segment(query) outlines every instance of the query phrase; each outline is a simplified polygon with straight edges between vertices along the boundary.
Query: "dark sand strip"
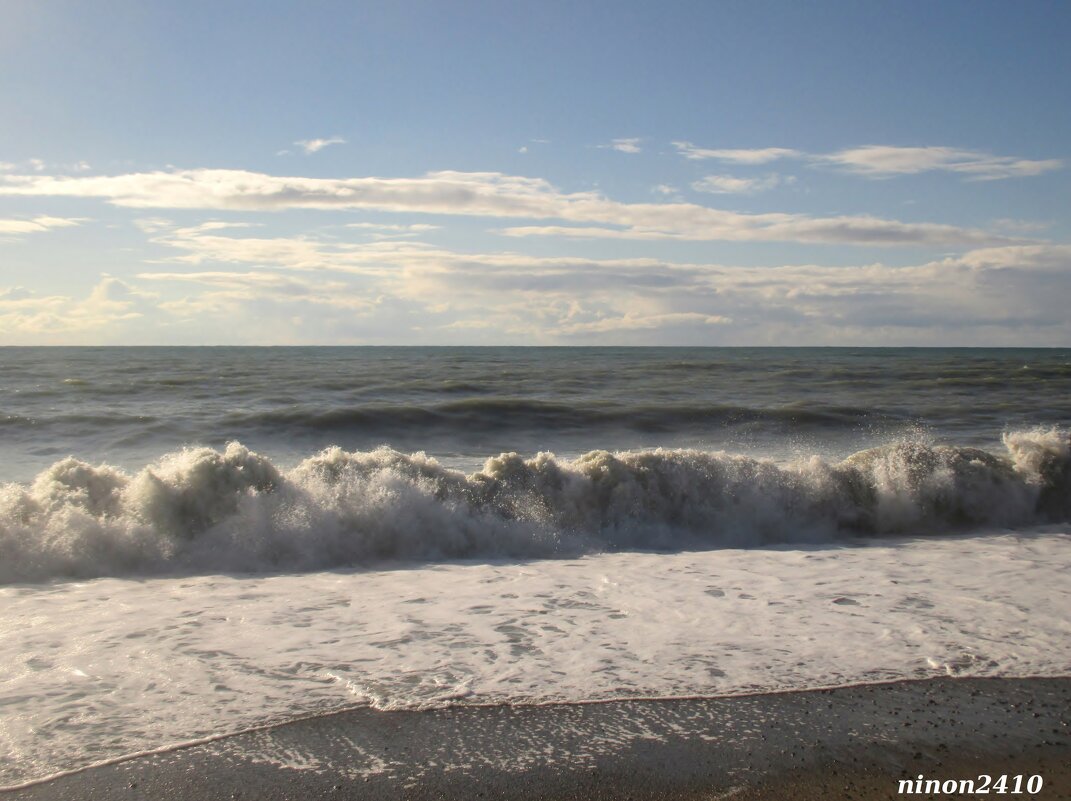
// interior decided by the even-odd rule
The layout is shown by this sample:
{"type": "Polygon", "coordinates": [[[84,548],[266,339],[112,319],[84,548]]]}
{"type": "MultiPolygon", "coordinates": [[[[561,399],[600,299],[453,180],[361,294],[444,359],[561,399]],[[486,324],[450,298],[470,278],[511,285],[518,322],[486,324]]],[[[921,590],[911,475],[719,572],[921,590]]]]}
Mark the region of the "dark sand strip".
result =
{"type": "Polygon", "coordinates": [[[365,709],[300,721],[165,753],[143,756],[3,794],[4,801],[114,800],[321,799],[739,799],[915,798],[897,795],[897,780],[922,774],[931,779],[970,778],[982,773],[1041,773],[1045,783],[1041,799],[1071,798],[1071,679],[939,679],[926,681],[732,698],[519,707],[467,707],[421,712],[378,712],[365,709]]]}

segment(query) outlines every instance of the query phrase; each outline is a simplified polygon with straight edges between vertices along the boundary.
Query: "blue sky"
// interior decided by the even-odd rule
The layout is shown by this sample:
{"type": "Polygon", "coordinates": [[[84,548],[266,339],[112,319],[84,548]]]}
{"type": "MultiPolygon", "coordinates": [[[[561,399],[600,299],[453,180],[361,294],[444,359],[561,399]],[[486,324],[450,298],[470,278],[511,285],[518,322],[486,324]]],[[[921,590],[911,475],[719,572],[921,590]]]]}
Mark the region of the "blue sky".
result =
{"type": "Polygon", "coordinates": [[[287,344],[1070,344],[1071,156],[1071,6],[1061,3],[543,3],[14,2],[0,9],[0,343],[287,344]]]}

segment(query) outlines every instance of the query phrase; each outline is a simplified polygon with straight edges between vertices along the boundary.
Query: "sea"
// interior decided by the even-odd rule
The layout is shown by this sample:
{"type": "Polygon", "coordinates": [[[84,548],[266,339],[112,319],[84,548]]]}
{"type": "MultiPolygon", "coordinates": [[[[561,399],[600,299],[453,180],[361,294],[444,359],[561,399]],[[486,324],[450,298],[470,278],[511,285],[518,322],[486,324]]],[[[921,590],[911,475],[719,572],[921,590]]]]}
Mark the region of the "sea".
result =
{"type": "Polygon", "coordinates": [[[1071,676],[1071,349],[247,347],[0,348],[0,788],[294,719],[365,706],[384,710],[735,695],[944,676],[1071,676]]]}

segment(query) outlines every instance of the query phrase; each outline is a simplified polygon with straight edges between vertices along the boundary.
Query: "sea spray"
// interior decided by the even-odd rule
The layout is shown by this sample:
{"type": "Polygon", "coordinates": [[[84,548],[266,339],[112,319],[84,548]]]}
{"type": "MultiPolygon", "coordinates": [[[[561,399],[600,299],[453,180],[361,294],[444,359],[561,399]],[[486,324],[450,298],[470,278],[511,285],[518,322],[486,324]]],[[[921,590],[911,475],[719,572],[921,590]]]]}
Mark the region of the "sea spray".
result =
{"type": "Polygon", "coordinates": [[[543,452],[530,459],[508,452],[487,460],[482,470],[469,475],[445,467],[423,453],[405,454],[386,448],[358,453],[330,447],[285,471],[236,442],[221,451],[195,447],[169,454],[133,475],[107,465],[93,466],[70,457],[55,463],[28,485],[8,484],[0,488],[0,581],[6,583],[61,578],[169,572],[290,571],[371,564],[384,559],[435,561],[454,559],[541,558],[611,550],[748,547],[777,543],[822,541],[845,535],[943,533],[1067,520],[1071,511],[1071,450],[1065,430],[1039,429],[1005,434],[1005,457],[975,449],[902,441],[863,451],[835,464],[816,457],[786,464],[729,453],[692,450],[593,451],[568,461],[543,452]]]}

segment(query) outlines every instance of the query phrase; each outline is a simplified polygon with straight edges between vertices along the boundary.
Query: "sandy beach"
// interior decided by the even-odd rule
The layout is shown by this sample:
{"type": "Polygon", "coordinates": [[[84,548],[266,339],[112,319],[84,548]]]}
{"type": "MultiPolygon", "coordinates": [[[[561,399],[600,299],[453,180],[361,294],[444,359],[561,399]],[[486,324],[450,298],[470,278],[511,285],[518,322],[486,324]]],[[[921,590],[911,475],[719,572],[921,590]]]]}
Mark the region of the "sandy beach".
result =
{"type": "Polygon", "coordinates": [[[145,799],[453,799],[870,798],[894,798],[901,778],[971,779],[980,774],[1040,774],[1045,782],[1038,799],[1068,798],[1071,787],[1071,679],[944,679],[717,699],[644,700],[540,706],[459,707],[419,712],[385,712],[363,709],[294,722],[86,770],[3,794],[10,801],[145,799]]]}

